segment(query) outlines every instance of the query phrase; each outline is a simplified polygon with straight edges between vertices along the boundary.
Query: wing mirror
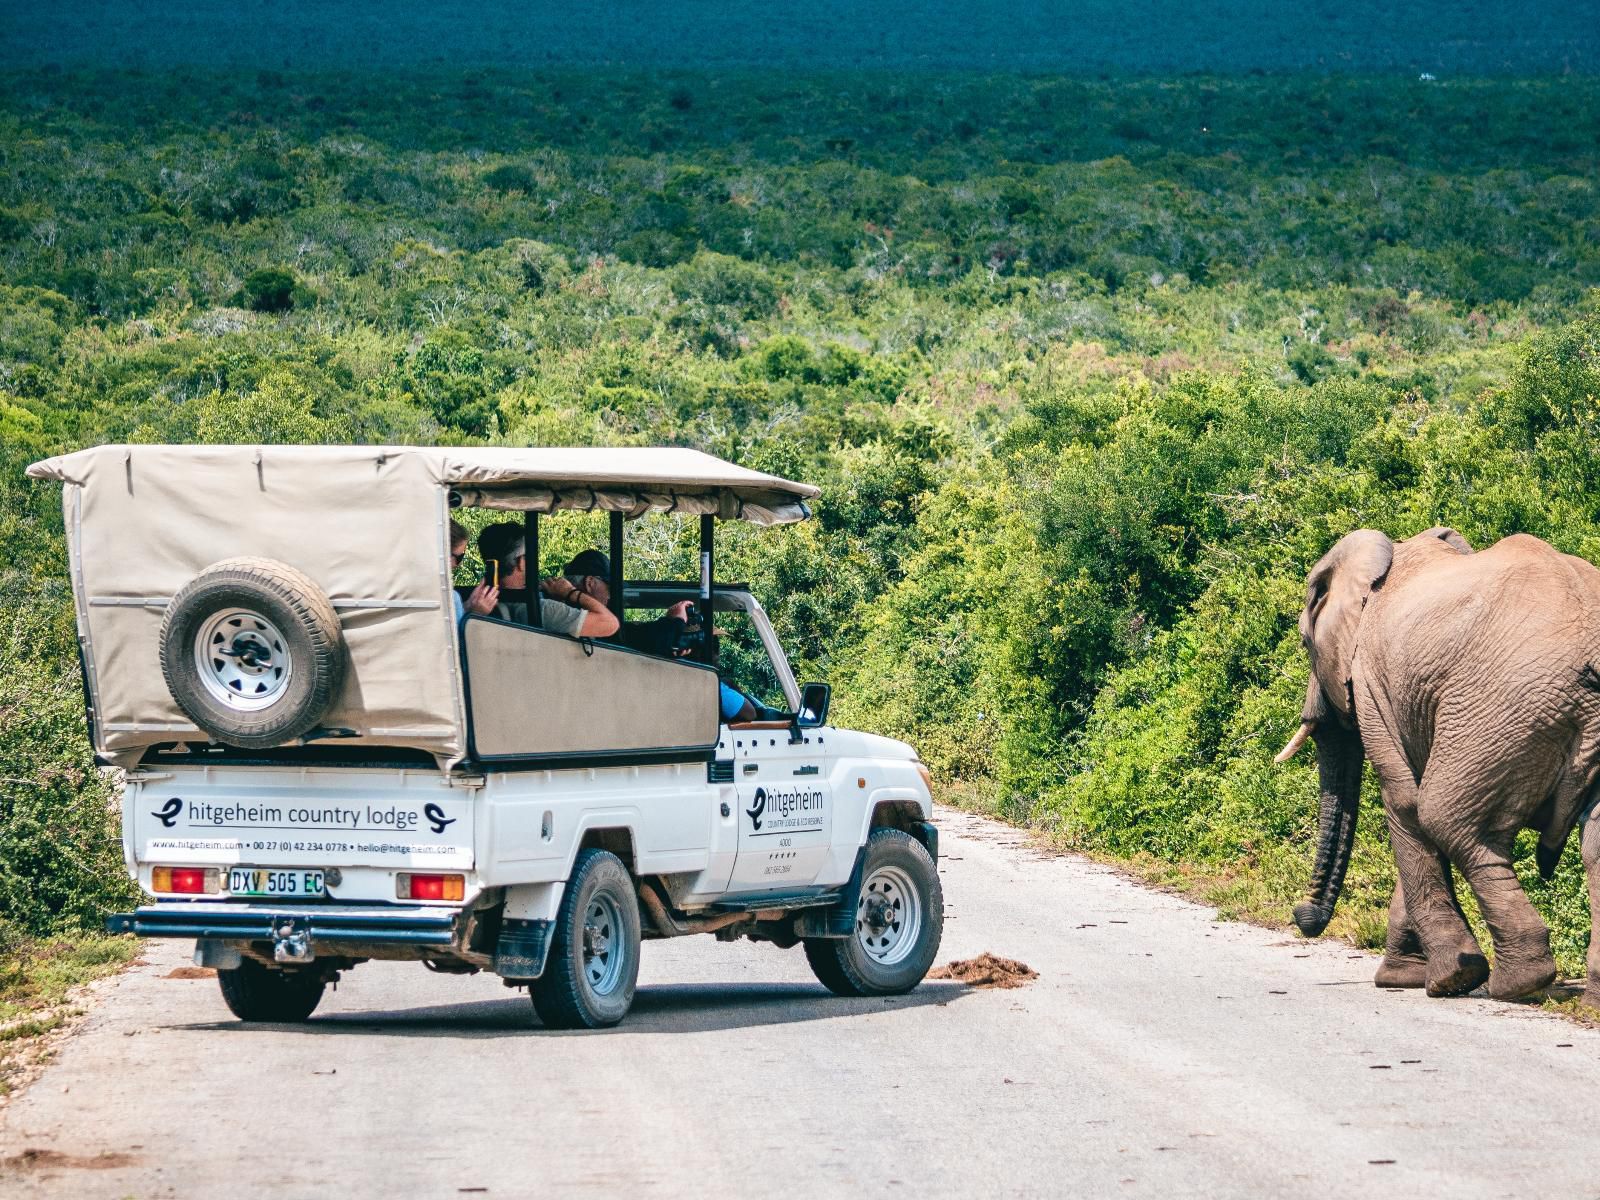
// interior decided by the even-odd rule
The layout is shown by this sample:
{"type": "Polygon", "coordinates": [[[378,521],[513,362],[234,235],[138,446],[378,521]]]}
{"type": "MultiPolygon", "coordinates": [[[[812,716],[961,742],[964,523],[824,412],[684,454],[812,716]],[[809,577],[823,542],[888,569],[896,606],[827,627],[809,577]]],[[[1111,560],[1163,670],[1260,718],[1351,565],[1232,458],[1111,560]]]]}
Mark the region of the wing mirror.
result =
{"type": "Polygon", "coordinates": [[[800,705],[794,722],[798,728],[812,728],[823,726],[826,722],[831,700],[831,690],[828,684],[815,682],[804,685],[800,705]]]}

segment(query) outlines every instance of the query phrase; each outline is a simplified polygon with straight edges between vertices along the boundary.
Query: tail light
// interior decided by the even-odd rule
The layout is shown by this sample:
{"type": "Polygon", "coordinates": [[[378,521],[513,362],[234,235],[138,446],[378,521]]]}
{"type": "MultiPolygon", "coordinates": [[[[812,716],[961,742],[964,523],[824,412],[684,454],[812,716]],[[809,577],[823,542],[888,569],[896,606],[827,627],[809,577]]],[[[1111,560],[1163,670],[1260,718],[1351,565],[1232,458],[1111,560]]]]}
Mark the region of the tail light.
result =
{"type": "Polygon", "coordinates": [[[396,877],[396,894],[399,899],[457,901],[464,899],[465,881],[464,876],[459,874],[431,874],[399,873],[396,877]]]}
{"type": "Polygon", "coordinates": [[[156,893],[175,894],[212,894],[220,892],[220,871],[213,868],[194,868],[158,866],[152,869],[151,890],[156,893]]]}

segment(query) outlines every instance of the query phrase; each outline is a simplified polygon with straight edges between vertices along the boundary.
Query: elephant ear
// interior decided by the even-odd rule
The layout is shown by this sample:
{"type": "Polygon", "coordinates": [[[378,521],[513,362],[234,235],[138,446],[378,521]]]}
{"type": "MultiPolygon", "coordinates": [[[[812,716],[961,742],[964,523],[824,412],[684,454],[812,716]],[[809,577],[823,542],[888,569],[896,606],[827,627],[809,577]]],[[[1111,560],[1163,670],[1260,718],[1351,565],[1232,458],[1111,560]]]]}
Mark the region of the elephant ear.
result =
{"type": "MultiPolygon", "coordinates": [[[[1361,614],[1371,594],[1387,575],[1393,558],[1393,543],[1386,535],[1376,530],[1358,530],[1342,538],[1313,568],[1308,576],[1306,604],[1298,627],[1311,659],[1313,677],[1327,702],[1348,722],[1352,718],[1351,679],[1361,614]]],[[[1306,710],[1314,708],[1312,691],[1308,690],[1306,710]]]]}
{"type": "Polygon", "coordinates": [[[1433,538],[1443,542],[1459,553],[1465,555],[1474,554],[1474,549],[1460,533],[1452,528],[1439,526],[1431,528],[1417,535],[1415,540],[1433,538]]]}

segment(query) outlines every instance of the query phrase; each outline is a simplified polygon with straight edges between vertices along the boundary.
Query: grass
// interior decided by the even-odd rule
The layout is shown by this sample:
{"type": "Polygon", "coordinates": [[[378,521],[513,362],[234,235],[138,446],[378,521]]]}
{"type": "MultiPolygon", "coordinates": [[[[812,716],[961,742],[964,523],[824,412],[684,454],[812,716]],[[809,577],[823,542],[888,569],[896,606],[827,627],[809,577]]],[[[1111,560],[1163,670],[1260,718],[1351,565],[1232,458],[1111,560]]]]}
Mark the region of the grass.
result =
{"type": "Polygon", "coordinates": [[[59,938],[0,942],[0,1099],[6,1096],[30,1071],[48,1058],[49,1050],[38,1039],[61,1028],[80,1011],[68,1002],[72,989],[121,970],[137,956],[141,944],[134,938],[94,934],[59,938]]]}
{"type": "Polygon", "coordinates": [[[61,1005],[72,988],[119,971],[137,955],[140,943],[134,938],[94,934],[54,939],[26,940],[5,949],[0,957],[0,1038],[5,1038],[12,1027],[25,1018],[61,1005]]]}

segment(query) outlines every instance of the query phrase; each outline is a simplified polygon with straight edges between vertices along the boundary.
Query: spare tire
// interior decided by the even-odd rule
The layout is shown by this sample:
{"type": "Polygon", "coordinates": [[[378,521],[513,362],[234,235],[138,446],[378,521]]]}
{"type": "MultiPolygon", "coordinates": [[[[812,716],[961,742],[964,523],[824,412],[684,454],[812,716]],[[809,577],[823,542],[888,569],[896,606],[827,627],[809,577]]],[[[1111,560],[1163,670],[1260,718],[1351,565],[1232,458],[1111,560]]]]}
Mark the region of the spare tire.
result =
{"type": "Polygon", "coordinates": [[[347,655],[337,614],[324,593],[308,576],[283,562],[243,556],[213,564],[188,583],[169,603],[160,631],[160,662],[167,687],[180,709],[205,732],[223,744],[249,749],[269,748],[299,738],[317,726],[341,691],[347,655]]]}

